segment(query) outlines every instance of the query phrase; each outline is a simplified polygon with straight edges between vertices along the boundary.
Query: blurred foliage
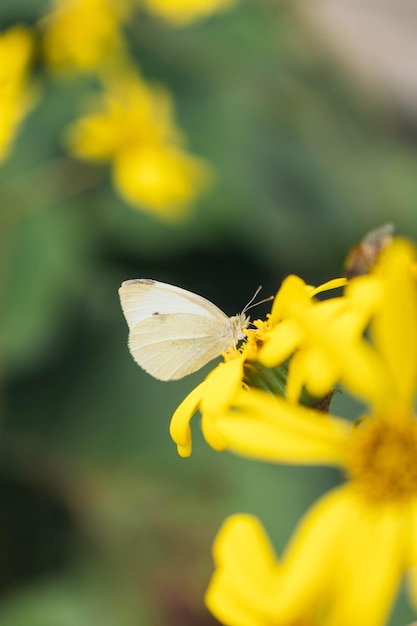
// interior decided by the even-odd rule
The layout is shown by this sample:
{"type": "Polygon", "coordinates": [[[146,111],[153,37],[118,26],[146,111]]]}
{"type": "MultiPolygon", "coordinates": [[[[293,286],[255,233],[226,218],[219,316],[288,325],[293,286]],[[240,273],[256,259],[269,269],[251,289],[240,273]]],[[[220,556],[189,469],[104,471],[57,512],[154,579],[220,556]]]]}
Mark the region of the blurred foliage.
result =
{"type": "MultiPolygon", "coordinates": [[[[261,282],[266,296],[275,292],[286,273],[295,272],[314,284],[340,274],[345,252],[371,228],[392,220],[398,232],[416,237],[415,200],[417,196],[415,122],[357,83],[310,33],[292,2],[241,0],[226,10],[179,28],[138,5],[122,27],[129,53],[147,81],[162,85],[172,96],[176,118],[192,151],[206,160],[214,171],[212,186],[196,199],[187,220],[173,224],[126,205],[113,188],[107,167],[75,161],[65,151],[64,133],[85,110],[85,104],[99,89],[96,76],[81,74],[63,78],[49,71],[38,55],[33,76],[39,98],[21,126],[8,159],[0,166],[0,292],[1,296],[0,353],[2,429],[0,443],[0,626],[143,626],[207,626],[215,623],[203,607],[202,598],[211,569],[210,545],[224,516],[242,510],[259,515],[281,550],[298,518],[323,490],[340,479],[328,470],[313,469],[306,483],[304,471],[251,462],[209,450],[198,438],[191,460],[179,459],[168,433],[169,418],[180,401],[205,374],[200,372],[175,384],[152,380],[134,364],[126,348],[127,330],[116,291],[122,279],[150,277],[177,284],[208,297],[231,315],[243,307],[261,282]]],[[[47,0],[1,0],[0,11],[1,32],[18,23],[31,28],[51,9],[47,0]]],[[[407,607],[400,602],[392,624],[412,621],[407,607]]],[[[350,413],[341,393],[334,406],[350,413]]]]}

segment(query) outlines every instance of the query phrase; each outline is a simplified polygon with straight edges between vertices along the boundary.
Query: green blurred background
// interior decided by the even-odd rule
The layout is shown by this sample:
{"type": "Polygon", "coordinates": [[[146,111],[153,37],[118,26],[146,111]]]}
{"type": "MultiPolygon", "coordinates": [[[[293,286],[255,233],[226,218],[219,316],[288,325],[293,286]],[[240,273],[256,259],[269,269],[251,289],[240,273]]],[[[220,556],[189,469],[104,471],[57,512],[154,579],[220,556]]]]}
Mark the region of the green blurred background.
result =
{"type": "MultiPolygon", "coordinates": [[[[179,382],[161,383],[136,367],[127,350],[127,329],[116,291],[125,278],[150,277],[184,287],[207,297],[231,315],[242,309],[260,283],[266,296],[276,291],[286,273],[297,273],[313,284],[340,275],[346,252],[370,229],[391,220],[399,233],[416,237],[417,157],[417,77],[410,66],[409,17],[415,10],[410,2],[296,2],[242,0],[229,10],[178,29],[139,9],[123,30],[131,52],[146,77],[168,86],[175,103],[176,116],[193,152],[209,160],[215,172],[215,184],[195,203],[189,221],[170,225],[125,204],[112,188],[107,169],[72,160],[63,150],[62,131],[80,113],[80,103],[92,87],[87,77],[57,81],[38,60],[35,72],[43,93],[22,126],[9,159],[0,168],[1,414],[0,459],[0,626],[208,626],[216,622],[203,607],[203,594],[212,569],[210,545],[224,517],[243,510],[260,516],[278,550],[282,549],[299,517],[320,494],[341,479],[332,470],[277,467],[216,453],[202,441],[197,418],[193,425],[195,447],[191,459],[180,459],[167,431],[171,415],[184,396],[205,377],[204,370],[179,382]]],[[[0,29],[21,23],[31,26],[48,10],[48,3],[34,0],[0,0],[0,29]]],[[[390,623],[403,625],[413,617],[401,598],[390,623]]],[[[342,395],[333,409],[349,416],[356,410],[342,395]]],[[[268,311],[266,304],[257,311],[261,317],[268,311]]]]}

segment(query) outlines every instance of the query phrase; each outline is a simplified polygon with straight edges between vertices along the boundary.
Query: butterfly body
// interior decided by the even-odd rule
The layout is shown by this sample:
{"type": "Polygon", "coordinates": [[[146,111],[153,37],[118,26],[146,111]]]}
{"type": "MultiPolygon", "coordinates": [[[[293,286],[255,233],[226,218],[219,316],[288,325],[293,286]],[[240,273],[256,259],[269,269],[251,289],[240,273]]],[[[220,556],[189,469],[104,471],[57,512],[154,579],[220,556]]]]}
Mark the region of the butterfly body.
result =
{"type": "Polygon", "coordinates": [[[136,362],[146,371],[160,380],[175,380],[196,371],[244,338],[244,329],[249,325],[249,318],[243,313],[230,317],[208,300],[198,295],[175,286],[149,279],[137,279],[124,282],[119,290],[122,309],[129,327],[129,349],[136,362]]]}

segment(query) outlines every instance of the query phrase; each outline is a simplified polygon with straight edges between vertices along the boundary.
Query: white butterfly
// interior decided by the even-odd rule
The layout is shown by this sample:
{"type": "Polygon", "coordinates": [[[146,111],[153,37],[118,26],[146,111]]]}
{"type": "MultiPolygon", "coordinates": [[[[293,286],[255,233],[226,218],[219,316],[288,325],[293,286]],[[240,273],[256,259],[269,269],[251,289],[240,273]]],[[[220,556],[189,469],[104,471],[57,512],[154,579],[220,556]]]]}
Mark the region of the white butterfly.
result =
{"type": "Polygon", "coordinates": [[[123,282],[119,290],[121,306],[129,328],[129,349],[136,362],[146,371],[159,380],[176,380],[196,371],[244,338],[243,330],[249,326],[249,319],[244,312],[230,317],[207,299],[181,288],[150,279],[136,279],[123,282]]]}

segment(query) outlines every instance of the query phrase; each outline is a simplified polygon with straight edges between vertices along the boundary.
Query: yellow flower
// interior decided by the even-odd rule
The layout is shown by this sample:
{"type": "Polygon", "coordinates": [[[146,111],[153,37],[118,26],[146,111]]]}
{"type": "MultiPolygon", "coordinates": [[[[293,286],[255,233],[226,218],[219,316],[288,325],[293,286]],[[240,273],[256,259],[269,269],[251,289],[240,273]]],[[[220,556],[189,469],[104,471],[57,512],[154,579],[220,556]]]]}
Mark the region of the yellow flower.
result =
{"type": "MultiPolygon", "coordinates": [[[[347,482],[323,497],[305,516],[284,553],[279,583],[262,605],[270,623],[277,626],[298,623],[300,606],[312,616],[326,606],[325,619],[321,622],[327,626],[380,626],[385,624],[403,576],[408,574],[412,599],[417,606],[417,421],[412,409],[417,383],[417,288],[413,267],[416,257],[416,250],[406,241],[396,240],[383,253],[377,268],[381,293],[370,327],[372,342],[362,340],[367,349],[361,355],[365,365],[356,371],[357,358],[350,362],[354,371],[347,384],[355,393],[360,387],[370,410],[355,424],[294,404],[256,390],[239,391],[231,408],[218,416],[214,428],[231,450],[252,457],[279,462],[313,464],[335,464],[345,472],[347,482]],[[366,384],[358,381],[368,369],[366,384]]],[[[351,353],[345,354],[343,341],[338,359],[349,364],[351,353]]],[[[227,623],[255,623],[250,620],[239,622],[235,617],[227,623]]]]}
{"type": "Polygon", "coordinates": [[[52,68],[62,71],[90,71],[99,69],[105,64],[114,64],[114,57],[118,58],[124,54],[124,48],[123,39],[120,33],[120,22],[126,18],[129,12],[128,3],[123,0],[54,0],[54,10],[39,23],[44,33],[43,40],[43,48],[46,60],[52,68]]]}
{"type": "Polygon", "coordinates": [[[28,77],[33,48],[33,37],[29,30],[21,26],[16,26],[0,35],[0,163],[8,156],[12,142],[16,134],[21,121],[34,104],[36,99],[34,88],[28,86],[28,77]]]}
{"type": "Polygon", "coordinates": [[[206,186],[209,176],[208,166],[200,159],[186,152],[182,147],[182,137],[174,122],[172,101],[167,91],[161,87],[149,85],[133,71],[123,67],[118,77],[105,77],[106,92],[95,102],[94,111],[75,122],[68,133],[68,142],[71,152],[79,158],[100,161],[108,161],[112,163],[114,183],[122,197],[132,205],[165,219],[176,219],[181,217],[199,192],[206,186]]]}
{"type": "MultiPolygon", "coordinates": [[[[287,398],[293,402],[298,401],[303,385],[312,396],[322,397],[331,392],[337,382],[348,383],[352,377],[352,371],[362,367],[362,353],[368,351],[361,341],[362,334],[377,304],[380,293],[380,282],[375,276],[365,276],[357,278],[348,285],[342,297],[334,298],[319,302],[311,298],[316,292],[309,293],[304,282],[296,276],[290,276],[284,282],[279,294],[274,303],[271,315],[274,320],[271,331],[264,338],[264,345],[260,351],[259,358],[260,362],[267,367],[273,367],[291,357],[286,392],[287,398]],[[344,350],[345,358],[341,360],[337,357],[344,350]]],[[[369,384],[367,371],[363,371],[360,377],[355,376],[355,380],[360,388],[365,384],[369,384]]],[[[335,286],[343,284],[341,279],[335,286]]]]}
{"type": "MultiPolygon", "coordinates": [[[[202,415],[202,428],[205,439],[215,450],[223,450],[227,445],[215,428],[217,415],[224,412],[234,401],[235,396],[242,387],[261,387],[284,397],[287,373],[285,369],[269,370],[262,368],[259,360],[271,341],[273,350],[274,361],[273,366],[284,363],[296,349],[302,354],[310,349],[310,345],[304,341],[303,330],[296,325],[293,320],[286,320],[286,309],[296,302],[303,307],[317,307],[320,312],[319,319],[329,327],[333,324],[337,325],[336,332],[340,326],[336,313],[344,313],[345,318],[350,311],[350,319],[363,329],[368,319],[370,309],[363,306],[351,311],[352,301],[342,298],[313,304],[312,298],[319,293],[337,288],[345,284],[345,279],[335,279],[315,288],[308,286],[298,277],[290,276],[283,283],[275,298],[271,313],[265,321],[259,320],[253,321],[254,328],[246,330],[247,340],[240,346],[239,350],[233,349],[224,355],[225,362],[218,365],[198,387],[189,394],[176,410],[172,418],[170,430],[173,439],[177,445],[179,454],[185,457],[191,455],[191,432],[189,423],[195,412],[199,409],[202,415]],[[276,331],[280,337],[278,358],[275,347],[276,331]]],[[[332,389],[327,384],[324,388],[324,396],[332,389]]],[[[338,379],[332,368],[331,382],[338,379]]],[[[316,374],[314,368],[310,378],[316,374]]],[[[319,392],[316,397],[321,400],[319,392]]],[[[350,346],[347,338],[346,345],[350,346]]]]}
{"type": "Polygon", "coordinates": [[[225,9],[231,6],[235,0],[143,0],[146,8],[154,13],[158,16],[168,21],[177,26],[182,26],[199,19],[203,18],[216,11],[225,9]]]}

